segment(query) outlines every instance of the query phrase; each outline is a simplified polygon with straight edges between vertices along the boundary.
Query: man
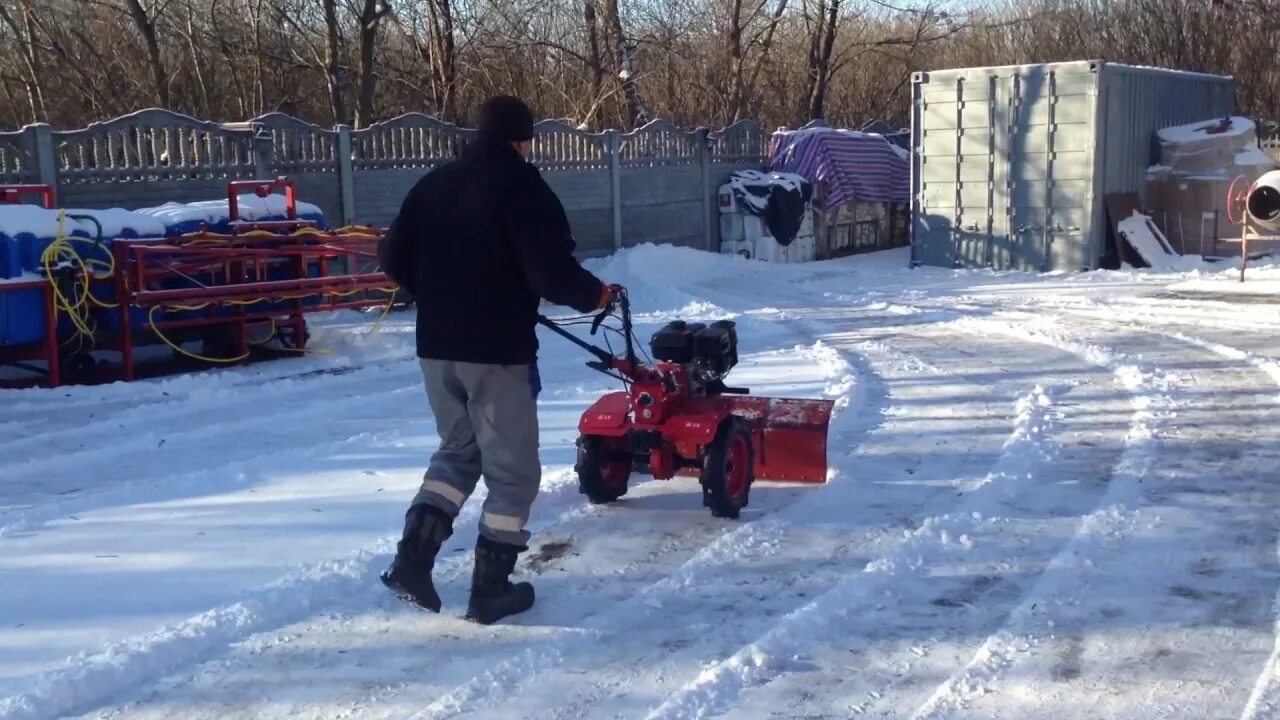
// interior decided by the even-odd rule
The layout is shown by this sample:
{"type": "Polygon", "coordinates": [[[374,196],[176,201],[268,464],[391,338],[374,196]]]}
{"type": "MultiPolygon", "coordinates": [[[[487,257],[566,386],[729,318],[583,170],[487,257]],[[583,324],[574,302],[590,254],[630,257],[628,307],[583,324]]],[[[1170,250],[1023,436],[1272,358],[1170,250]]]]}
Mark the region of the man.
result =
{"type": "Polygon", "coordinates": [[[528,549],[527,521],[540,484],[536,316],[541,298],[586,313],[609,306],[614,290],[581,267],[572,254],[575,246],[563,207],[535,167],[526,160],[534,133],[532,112],[520,99],[500,95],[482,105],[478,135],[459,158],[427,174],[411,189],[379,249],[383,270],[417,302],[416,340],[426,391],[441,440],[409,509],[395,558],[381,580],[399,596],[437,613],[442,607],[430,575],[440,546],[453,532],[452,523],[483,474],[489,493],[482,508],[467,618],[485,624],[529,609],[535,600],[531,584],[509,582],[518,554],[528,549]]]}

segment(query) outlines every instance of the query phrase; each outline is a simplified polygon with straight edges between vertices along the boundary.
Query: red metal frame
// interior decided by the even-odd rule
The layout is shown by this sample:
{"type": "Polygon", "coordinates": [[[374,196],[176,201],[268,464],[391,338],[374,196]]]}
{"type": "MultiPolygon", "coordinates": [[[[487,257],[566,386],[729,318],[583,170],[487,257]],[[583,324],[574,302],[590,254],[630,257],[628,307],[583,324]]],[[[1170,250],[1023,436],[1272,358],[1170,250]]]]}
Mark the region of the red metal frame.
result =
{"type": "Polygon", "coordinates": [[[273,189],[284,189],[286,204],[286,216],[291,222],[297,219],[297,210],[295,190],[293,181],[281,175],[273,180],[238,180],[228,182],[229,222],[236,223],[239,219],[239,210],[238,203],[239,189],[251,189],[256,196],[266,198],[273,189]]]}
{"type": "MultiPolygon", "coordinates": [[[[295,183],[284,176],[269,180],[235,180],[227,183],[230,233],[200,232],[173,238],[115,239],[110,246],[115,264],[114,279],[92,284],[114,283],[119,330],[95,332],[94,349],[120,351],[122,358],[120,375],[127,381],[136,378],[135,348],[166,341],[168,330],[229,327],[231,344],[247,357],[252,326],[268,323],[291,330],[294,349],[305,349],[307,313],[386,306],[397,286],[382,272],[330,275],[331,263],[336,259],[375,260],[383,229],[359,226],[321,232],[312,221],[298,219],[295,183]],[[246,190],[260,197],[283,189],[287,221],[241,222],[238,196],[246,190]],[[178,310],[167,317],[151,317],[151,311],[178,310]],[[138,310],[148,311],[148,319],[139,323],[138,310]]],[[[43,360],[48,364],[47,384],[56,388],[62,381],[59,363],[58,313],[53,282],[42,278],[0,285],[0,292],[41,289],[45,299],[45,338],[43,343],[0,347],[0,361],[43,360]]],[[[16,203],[29,194],[42,194],[45,208],[53,208],[55,190],[49,185],[0,185],[0,202],[16,203]]]]}
{"type": "Polygon", "coordinates": [[[227,192],[228,196],[229,224],[235,232],[240,233],[255,231],[263,231],[275,233],[288,233],[304,227],[315,227],[315,222],[298,219],[296,192],[293,181],[283,175],[272,180],[238,180],[228,182],[227,192]],[[265,198],[274,190],[280,189],[284,190],[286,220],[276,221],[240,221],[238,196],[243,189],[251,190],[254,195],[265,198]]]}
{"type": "Polygon", "coordinates": [[[23,196],[35,194],[40,194],[43,199],[43,208],[52,210],[54,203],[54,192],[53,187],[47,184],[15,184],[0,186],[0,202],[7,204],[21,204],[23,196]]]}
{"type": "Polygon", "coordinates": [[[130,309],[205,306],[209,312],[201,316],[148,321],[146,329],[154,333],[181,328],[229,326],[242,355],[249,349],[248,326],[271,320],[291,328],[298,350],[305,345],[305,313],[383,306],[390,298],[345,300],[353,294],[370,291],[394,292],[396,285],[382,272],[347,275],[328,275],[329,261],[338,257],[375,258],[379,234],[362,229],[358,232],[325,232],[313,230],[287,235],[265,233],[221,235],[202,233],[170,239],[121,240],[112,244],[116,259],[117,296],[126,300],[120,303],[120,348],[125,380],[135,379],[134,347],[137,340],[130,309]],[[205,286],[173,288],[160,287],[163,281],[177,277],[188,278],[213,277],[218,281],[205,286]],[[293,278],[261,281],[269,268],[290,265],[293,278]],[[275,307],[255,310],[253,305],[293,301],[288,308],[275,307]],[[318,277],[311,277],[309,271],[318,266],[318,277]],[[235,312],[218,314],[229,305],[235,312]]]}

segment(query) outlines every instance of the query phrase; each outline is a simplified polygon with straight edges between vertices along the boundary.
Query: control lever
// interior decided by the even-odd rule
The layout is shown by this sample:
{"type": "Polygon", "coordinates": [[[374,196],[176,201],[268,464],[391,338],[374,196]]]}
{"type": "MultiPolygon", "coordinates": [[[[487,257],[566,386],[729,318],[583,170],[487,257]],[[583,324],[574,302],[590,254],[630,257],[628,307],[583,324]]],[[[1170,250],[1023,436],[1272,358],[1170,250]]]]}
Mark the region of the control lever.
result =
{"type": "Polygon", "coordinates": [[[610,298],[604,309],[595,317],[591,326],[590,334],[594,336],[605,319],[613,314],[618,297],[620,287],[615,285],[609,286],[610,294],[610,298]]]}
{"type": "Polygon", "coordinates": [[[612,300],[607,307],[598,314],[597,314],[592,323],[590,331],[590,335],[595,335],[604,320],[611,315],[613,308],[612,300]]]}

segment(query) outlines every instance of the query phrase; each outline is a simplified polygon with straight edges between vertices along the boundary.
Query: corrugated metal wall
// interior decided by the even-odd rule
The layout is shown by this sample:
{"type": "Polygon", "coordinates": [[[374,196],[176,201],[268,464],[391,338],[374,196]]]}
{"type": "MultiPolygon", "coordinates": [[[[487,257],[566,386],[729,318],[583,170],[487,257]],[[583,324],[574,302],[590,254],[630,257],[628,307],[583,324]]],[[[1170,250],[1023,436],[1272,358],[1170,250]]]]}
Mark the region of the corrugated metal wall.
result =
{"type": "Polygon", "coordinates": [[[912,261],[916,264],[1043,271],[1092,269],[1098,265],[1107,233],[1104,197],[1109,192],[1140,190],[1152,157],[1156,128],[1228,114],[1234,105],[1234,86],[1230,79],[1093,62],[1074,63],[951,70],[918,74],[913,84],[912,261]]]}
{"type": "MultiPolygon", "coordinates": [[[[1155,132],[1160,128],[1188,124],[1235,113],[1235,85],[1233,80],[1223,77],[1111,64],[1106,67],[1101,88],[1101,125],[1104,130],[1099,139],[1099,163],[1103,172],[1100,179],[1104,193],[1129,192],[1144,192],[1147,168],[1159,158],[1155,132]]],[[[1104,235],[1095,233],[1095,253],[1102,255],[1104,235]]],[[[1105,205],[1100,210],[1105,220],[1105,205]]]]}

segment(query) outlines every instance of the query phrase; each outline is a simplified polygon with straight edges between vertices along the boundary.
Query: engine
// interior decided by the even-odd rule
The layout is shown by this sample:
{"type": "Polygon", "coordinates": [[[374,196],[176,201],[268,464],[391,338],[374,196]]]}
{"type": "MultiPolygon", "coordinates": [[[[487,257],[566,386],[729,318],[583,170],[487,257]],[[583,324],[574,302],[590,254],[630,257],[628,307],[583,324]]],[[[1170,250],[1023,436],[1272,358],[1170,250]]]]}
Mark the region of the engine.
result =
{"type": "Polygon", "coordinates": [[[735,322],[728,320],[722,320],[709,324],[673,321],[654,333],[650,341],[651,352],[657,361],[684,365],[690,381],[694,386],[694,394],[714,393],[724,385],[721,381],[738,362],[738,346],[735,322]]]}

